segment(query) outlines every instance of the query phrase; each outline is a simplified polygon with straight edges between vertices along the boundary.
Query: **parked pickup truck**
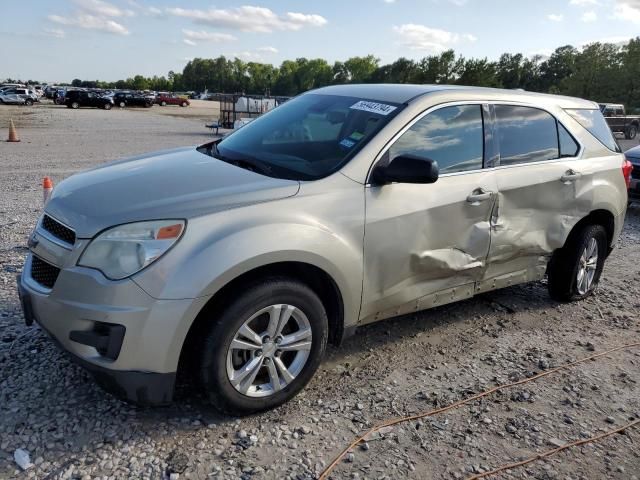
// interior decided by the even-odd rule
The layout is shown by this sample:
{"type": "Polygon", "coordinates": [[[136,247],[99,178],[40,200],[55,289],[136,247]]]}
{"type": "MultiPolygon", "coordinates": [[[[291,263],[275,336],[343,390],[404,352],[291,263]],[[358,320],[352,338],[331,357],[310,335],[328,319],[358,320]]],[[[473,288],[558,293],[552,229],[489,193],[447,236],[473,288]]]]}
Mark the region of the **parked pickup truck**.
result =
{"type": "Polygon", "coordinates": [[[620,104],[599,104],[602,112],[609,126],[614,133],[623,133],[626,139],[631,140],[635,138],[640,128],[640,116],[630,116],[626,115],[624,105],[620,104]]]}

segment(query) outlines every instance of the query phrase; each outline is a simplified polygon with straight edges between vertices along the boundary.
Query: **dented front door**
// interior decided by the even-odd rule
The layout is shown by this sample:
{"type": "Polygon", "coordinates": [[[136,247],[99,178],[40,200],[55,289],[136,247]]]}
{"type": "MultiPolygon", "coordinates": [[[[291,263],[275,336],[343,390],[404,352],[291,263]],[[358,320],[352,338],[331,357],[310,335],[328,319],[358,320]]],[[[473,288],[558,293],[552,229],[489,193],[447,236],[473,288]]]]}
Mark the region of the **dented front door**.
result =
{"type": "Polygon", "coordinates": [[[483,134],[481,105],[443,108],[429,114],[403,134],[388,151],[389,158],[404,153],[418,154],[439,162],[441,175],[435,184],[393,184],[381,186],[369,186],[365,189],[366,213],[364,253],[364,277],[361,321],[364,323],[472,296],[475,283],[484,277],[486,259],[490,246],[490,221],[498,186],[491,170],[483,170],[483,134]]]}

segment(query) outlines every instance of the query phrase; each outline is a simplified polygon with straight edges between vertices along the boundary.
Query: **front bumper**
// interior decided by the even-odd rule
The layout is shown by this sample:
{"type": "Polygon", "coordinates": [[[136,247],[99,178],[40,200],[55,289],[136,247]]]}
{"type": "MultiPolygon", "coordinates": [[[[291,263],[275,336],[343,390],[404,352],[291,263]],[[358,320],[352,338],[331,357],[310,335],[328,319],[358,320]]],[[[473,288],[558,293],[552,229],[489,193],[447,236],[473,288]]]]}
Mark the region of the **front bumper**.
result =
{"type": "Polygon", "coordinates": [[[191,323],[204,303],[204,299],[159,300],[150,296],[130,279],[116,282],[109,281],[100,272],[80,267],[62,268],[53,287],[46,290],[30,276],[33,253],[27,257],[23,273],[17,281],[26,323],[36,322],[43,328],[59,347],[70,355],[73,361],[89,371],[100,386],[122,399],[144,405],[163,405],[171,402],[181,349],[191,323]]]}
{"type": "Polygon", "coordinates": [[[102,388],[123,400],[146,406],[156,406],[169,404],[172,400],[176,377],[176,373],[161,373],[125,370],[114,370],[94,364],[67,350],[64,346],[34,315],[32,300],[33,295],[22,285],[20,275],[18,281],[18,290],[27,325],[37,322],[50,337],[55,345],[67,354],[72,361],[88,371],[102,388]]]}

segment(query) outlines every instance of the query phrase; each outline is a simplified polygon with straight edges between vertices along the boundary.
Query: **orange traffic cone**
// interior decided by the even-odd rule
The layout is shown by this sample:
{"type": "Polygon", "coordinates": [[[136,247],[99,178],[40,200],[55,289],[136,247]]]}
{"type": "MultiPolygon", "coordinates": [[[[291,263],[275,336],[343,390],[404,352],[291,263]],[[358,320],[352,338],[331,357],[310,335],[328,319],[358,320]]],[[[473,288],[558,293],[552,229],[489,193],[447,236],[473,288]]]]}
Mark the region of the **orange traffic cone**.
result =
{"type": "Polygon", "coordinates": [[[12,119],[10,119],[9,134],[9,138],[8,136],[7,142],[20,142],[20,138],[19,138],[14,124],[12,119]]]}
{"type": "Polygon", "coordinates": [[[49,199],[53,190],[53,183],[51,179],[47,176],[43,178],[43,204],[47,203],[49,199]]]}

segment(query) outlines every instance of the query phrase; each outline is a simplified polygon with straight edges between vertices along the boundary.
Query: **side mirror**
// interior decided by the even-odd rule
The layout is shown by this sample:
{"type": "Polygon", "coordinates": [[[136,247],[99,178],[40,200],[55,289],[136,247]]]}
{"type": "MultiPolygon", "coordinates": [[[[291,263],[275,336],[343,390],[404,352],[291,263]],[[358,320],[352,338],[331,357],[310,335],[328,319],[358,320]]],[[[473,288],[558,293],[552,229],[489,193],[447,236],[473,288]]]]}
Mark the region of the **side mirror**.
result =
{"type": "Polygon", "coordinates": [[[439,170],[438,163],[430,159],[409,154],[404,154],[394,158],[386,165],[379,165],[374,168],[371,178],[374,185],[382,185],[390,183],[403,183],[426,184],[434,183],[438,180],[439,174],[439,170]]]}

